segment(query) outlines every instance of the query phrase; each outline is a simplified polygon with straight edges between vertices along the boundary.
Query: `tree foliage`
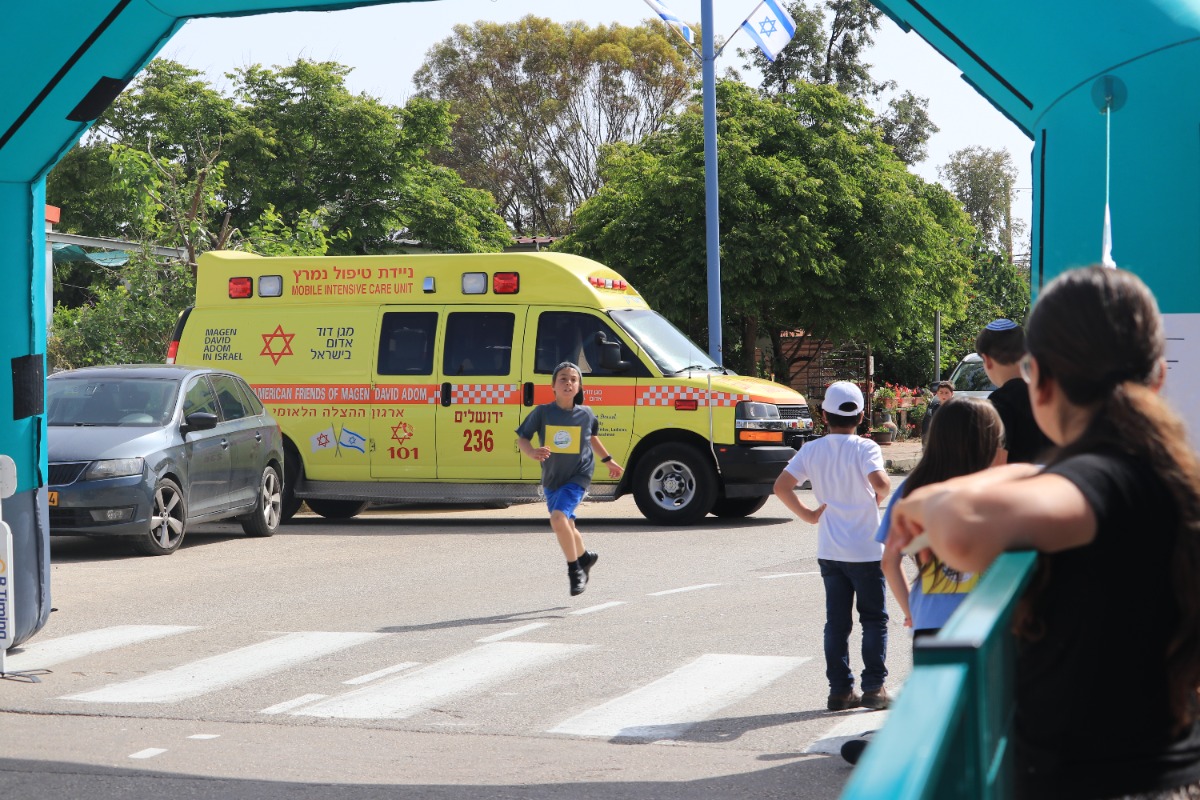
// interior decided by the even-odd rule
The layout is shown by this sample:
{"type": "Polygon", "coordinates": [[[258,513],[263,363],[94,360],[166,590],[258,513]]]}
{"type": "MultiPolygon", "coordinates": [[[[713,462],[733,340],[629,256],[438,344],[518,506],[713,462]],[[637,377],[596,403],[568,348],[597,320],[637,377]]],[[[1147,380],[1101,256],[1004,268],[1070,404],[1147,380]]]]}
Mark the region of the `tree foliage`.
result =
{"type": "Polygon", "coordinates": [[[431,48],[413,80],[422,96],[448,102],[455,116],[451,145],[438,155],[440,162],[461,174],[468,185],[488,190],[497,202],[502,216],[518,235],[559,235],[566,232],[575,209],[600,188],[596,166],[602,146],[619,142],[634,143],[662,128],[670,113],[686,100],[700,67],[685,46],[654,22],[631,28],[617,24],[592,28],[581,22],[561,24],[533,15],[512,23],[479,22],[455,27],[452,35],[431,48]]]}
{"type": "MultiPolygon", "coordinates": [[[[811,8],[802,0],[781,3],[792,17],[797,33],[772,63],[757,49],[737,49],[746,66],[763,73],[762,91],[771,96],[787,94],[800,82],[834,87],[847,96],[867,101],[875,101],[898,87],[893,81],[876,82],[871,73],[871,65],[864,60],[873,42],[873,33],[878,30],[882,12],[866,0],[828,0],[811,8]]],[[[889,99],[875,120],[884,142],[892,146],[897,156],[909,165],[923,161],[927,155],[926,142],[938,129],[928,114],[928,100],[906,91],[889,99]]]]}
{"type": "MultiPolygon", "coordinates": [[[[331,62],[300,61],[274,70],[254,65],[235,71],[231,96],[222,95],[198,77],[200,73],[168,60],[155,60],[101,117],[89,138],[52,171],[47,186],[48,200],[63,207],[63,228],[84,235],[132,238],[140,209],[129,205],[130,197],[111,188],[116,174],[106,151],[117,146],[146,155],[146,164],[168,177],[164,190],[219,181],[220,190],[210,194],[189,221],[183,245],[194,251],[226,245],[271,209],[294,228],[297,220],[319,215],[335,234],[329,241],[334,252],[368,253],[389,249],[391,237],[399,231],[446,251],[496,251],[512,239],[485,192],[468,188],[453,172],[430,161],[430,151],[449,145],[451,116],[447,105],[416,98],[400,109],[363,94],[353,95],[344,84],[350,68],[331,62]]],[[[180,225],[161,203],[159,224],[180,225]]]]}
{"type": "MultiPolygon", "coordinates": [[[[932,320],[934,308],[964,308],[969,265],[964,245],[973,237],[969,222],[949,193],[912,175],[883,143],[865,108],[834,89],[800,82],[783,95],[768,100],[738,82],[724,81],[717,86],[720,189],[723,334],[726,362],[742,372],[755,372],[754,348],[759,335],[771,337],[777,379],[787,380],[789,367],[779,333],[792,330],[835,341],[883,342],[932,320]]],[[[701,342],[706,338],[707,300],[705,243],[703,121],[698,110],[682,114],[672,127],[647,138],[640,146],[617,145],[606,150],[601,161],[602,190],[576,212],[576,229],[562,247],[596,258],[624,272],[650,302],[701,342]]]]}
{"type": "Polygon", "coordinates": [[[1017,171],[1006,148],[995,150],[973,145],[954,152],[946,164],[938,169],[939,176],[959,199],[975,224],[981,238],[980,244],[984,249],[1003,254],[1011,263],[1014,253],[1014,240],[1022,234],[1024,226],[1013,218],[1012,209],[1015,198],[1017,171]]]}

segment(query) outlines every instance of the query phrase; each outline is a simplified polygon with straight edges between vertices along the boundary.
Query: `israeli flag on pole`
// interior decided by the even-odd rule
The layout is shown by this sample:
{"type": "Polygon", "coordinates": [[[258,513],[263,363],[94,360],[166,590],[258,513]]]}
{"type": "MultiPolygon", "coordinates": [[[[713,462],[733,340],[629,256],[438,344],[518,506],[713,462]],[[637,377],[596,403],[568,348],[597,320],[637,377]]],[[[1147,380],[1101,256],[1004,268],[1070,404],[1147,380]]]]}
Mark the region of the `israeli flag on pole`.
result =
{"type": "Polygon", "coordinates": [[[776,0],[763,0],[742,24],[742,29],[755,41],[769,61],[773,62],[795,34],[795,27],[791,16],[777,4],[776,0]]]}
{"type": "Polygon", "coordinates": [[[356,450],[365,454],[364,443],[365,445],[365,437],[352,431],[343,427],[339,437],[338,443],[343,447],[350,449],[356,450]]]}
{"type": "Polygon", "coordinates": [[[679,17],[662,3],[655,0],[644,0],[659,16],[662,20],[670,26],[676,29],[681,36],[689,45],[693,43],[693,34],[689,26],[679,17]]]}

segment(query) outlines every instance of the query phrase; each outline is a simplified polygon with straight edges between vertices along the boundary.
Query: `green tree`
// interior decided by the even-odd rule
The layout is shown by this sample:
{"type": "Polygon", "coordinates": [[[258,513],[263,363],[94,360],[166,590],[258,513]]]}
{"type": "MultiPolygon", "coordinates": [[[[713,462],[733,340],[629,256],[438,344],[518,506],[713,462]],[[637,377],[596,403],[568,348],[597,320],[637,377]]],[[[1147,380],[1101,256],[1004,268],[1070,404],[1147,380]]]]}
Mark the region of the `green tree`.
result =
{"type": "MultiPolygon", "coordinates": [[[[866,0],[826,0],[811,9],[803,0],[781,4],[792,17],[797,33],[774,61],[770,61],[756,48],[737,50],[745,65],[762,73],[762,91],[771,96],[788,94],[799,82],[832,86],[848,96],[866,101],[874,101],[897,88],[893,81],[878,82],[871,76],[871,65],[865,61],[873,42],[873,33],[878,30],[882,12],[866,0]]],[[[891,145],[899,158],[910,165],[923,161],[927,157],[926,142],[938,129],[928,114],[928,100],[906,91],[889,99],[875,120],[884,142],[891,145]]]]}
{"type": "Polygon", "coordinates": [[[996,150],[979,146],[971,146],[952,153],[948,162],[938,169],[939,177],[960,200],[980,234],[982,247],[993,252],[1002,253],[1011,263],[1014,253],[1014,240],[1022,234],[1024,226],[1013,218],[1012,210],[1016,188],[1017,171],[1006,148],[996,150]]]}
{"type": "MultiPolygon", "coordinates": [[[[882,142],[865,107],[831,88],[799,82],[786,94],[767,100],[737,82],[723,81],[717,85],[725,361],[741,372],[755,372],[754,347],[759,336],[771,337],[776,379],[789,380],[791,367],[779,334],[791,330],[836,341],[884,342],[932,318],[935,307],[964,307],[969,264],[962,243],[972,233],[968,220],[946,192],[913,176],[882,142]]],[[[703,123],[698,110],[681,115],[674,125],[634,146],[616,146],[606,150],[600,166],[604,187],[576,213],[577,230],[563,242],[564,249],[595,257],[620,269],[650,301],[700,342],[706,339],[707,300],[704,216],[703,123]]]]}
{"type": "MultiPolygon", "coordinates": [[[[349,67],[301,60],[281,70],[254,65],[234,73],[234,96],[223,97],[200,79],[197,72],[170,61],[156,60],[102,116],[92,134],[51,173],[47,187],[48,201],[63,207],[63,230],[94,236],[133,238],[142,209],[119,185],[121,178],[109,155],[118,146],[146,155],[146,164],[168,178],[161,188],[167,192],[217,181],[220,191],[193,193],[194,207],[181,244],[194,251],[231,245],[237,230],[255,224],[270,207],[293,228],[305,215],[319,215],[338,235],[330,238],[335,252],[377,252],[390,248],[389,239],[399,231],[451,251],[499,250],[511,240],[486,193],[468,188],[455,174],[430,162],[429,151],[449,145],[451,116],[447,106],[418,98],[397,109],[368,96],[351,94],[344,86],[349,67]],[[443,210],[431,215],[429,206],[443,210]]],[[[159,224],[179,226],[185,218],[167,212],[171,203],[159,203],[159,224]]]]}
{"type": "Polygon", "coordinates": [[[597,160],[602,146],[618,142],[632,143],[662,128],[670,113],[688,98],[691,85],[697,78],[699,65],[685,45],[655,22],[632,28],[615,24],[593,28],[577,21],[563,25],[544,18],[528,16],[514,23],[477,22],[472,26],[456,25],[453,35],[433,46],[413,80],[422,96],[448,101],[455,116],[451,145],[438,155],[439,162],[456,170],[469,185],[488,190],[496,200],[502,216],[517,234],[563,234],[576,207],[598,190],[597,160]]]}

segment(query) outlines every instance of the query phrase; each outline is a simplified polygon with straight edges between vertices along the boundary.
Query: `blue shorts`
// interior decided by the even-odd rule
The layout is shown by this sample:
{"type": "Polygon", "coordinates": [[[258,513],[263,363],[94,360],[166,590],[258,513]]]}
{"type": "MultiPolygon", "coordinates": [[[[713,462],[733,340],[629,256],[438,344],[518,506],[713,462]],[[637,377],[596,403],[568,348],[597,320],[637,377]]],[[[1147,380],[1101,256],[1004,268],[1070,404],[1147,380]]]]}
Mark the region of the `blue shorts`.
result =
{"type": "Polygon", "coordinates": [[[578,484],[574,483],[568,483],[555,490],[545,489],[544,494],[549,512],[560,511],[570,519],[576,519],[575,510],[585,497],[587,490],[578,484]]]}

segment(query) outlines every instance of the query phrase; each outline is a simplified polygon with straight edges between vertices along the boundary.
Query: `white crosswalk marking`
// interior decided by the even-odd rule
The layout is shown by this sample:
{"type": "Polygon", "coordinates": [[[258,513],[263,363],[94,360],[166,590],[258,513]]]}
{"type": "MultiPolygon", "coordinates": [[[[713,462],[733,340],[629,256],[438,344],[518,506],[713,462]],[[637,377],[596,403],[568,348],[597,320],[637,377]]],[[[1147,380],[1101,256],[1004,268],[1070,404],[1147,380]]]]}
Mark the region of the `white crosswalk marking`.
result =
{"type": "Polygon", "coordinates": [[[584,712],[553,728],[548,732],[583,736],[622,737],[657,740],[674,738],[719,710],[752,694],[810,659],[806,657],[795,657],[706,654],[689,664],[643,687],[584,712]]]}
{"type": "Polygon", "coordinates": [[[111,685],[92,691],[66,696],[62,699],[111,703],[139,703],[172,702],[199,696],[211,691],[278,671],[323,655],[379,638],[387,634],[352,632],[301,632],[290,634],[136,679],[111,685]]]}
{"type": "Polygon", "coordinates": [[[514,676],[567,658],[592,646],[586,645],[516,642],[498,642],[482,646],[414,671],[296,710],[293,714],[330,718],[375,719],[386,718],[393,719],[411,717],[450,697],[480,693],[514,676]]]}
{"type": "Polygon", "coordinates": [[[43,669],[88,655],[128,645],[196,630],[196,626],[144,625],[120,625],[89,631],[22,645],[22,651],[7,656],[7,667],[14,671],[24,671],[43,669]]]}

